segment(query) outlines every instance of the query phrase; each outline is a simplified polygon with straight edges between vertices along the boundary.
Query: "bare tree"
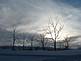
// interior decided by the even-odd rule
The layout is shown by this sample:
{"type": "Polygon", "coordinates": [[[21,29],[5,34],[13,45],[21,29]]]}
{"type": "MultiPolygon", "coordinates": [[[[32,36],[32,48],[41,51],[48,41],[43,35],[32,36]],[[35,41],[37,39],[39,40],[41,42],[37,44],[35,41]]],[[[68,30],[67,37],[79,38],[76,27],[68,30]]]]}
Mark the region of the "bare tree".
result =
{"type": "Polygon", "coordinates": [[[63,23],[62,26],[59,22],[59,20],[58,20],[54,23],[51,18],[50,16],[48,27],[49,35],[50,33],[52,40],[53,38],[54,50],[56,50],[56,42],[59,37],[60,33],[63,28],[63,23]],[[52,30],[51,31],[51,29],[52,29],[52,30]]]}
{"type": "Polygon", "coordinates": [[[40,33],[41,42],[42,48],[44,51],[45,47],[45,35],[41,34],[40,33]]]}
{"type": "Polygon", "coordinates": [[[43,51],[44,50],[47,43],[46,38],[47,37],[45,37],[47,33],[47,29],[43,28],[42,31],[41,35],[40,33],[40,39],[42,40],[40,40],[43,51]]]}
{"type": "Polygon", "coordinates": [[[16,38],[16,28],[17,27],[13,26],[13,42],[12,49],[14,50],[16,38]]]}
{"type": "Polygon", "coordinates": [[[36,35],[32,34],[30,39],[31,43],[31,48],[33,51],[33,46],[34,36],[36,35]]]}
{"type": "Polygon", "coordinates": [[[64,45],[67,50],[70,46],[69,47],[70,37],[66,37],[64,40],[64,45]]]}
{"type": "Polygon", "coordinates": [[[23,49],[24,51],[25,43],[26,39],[24,38],[26,38],[24,32],[23,34],[23,49]]]}

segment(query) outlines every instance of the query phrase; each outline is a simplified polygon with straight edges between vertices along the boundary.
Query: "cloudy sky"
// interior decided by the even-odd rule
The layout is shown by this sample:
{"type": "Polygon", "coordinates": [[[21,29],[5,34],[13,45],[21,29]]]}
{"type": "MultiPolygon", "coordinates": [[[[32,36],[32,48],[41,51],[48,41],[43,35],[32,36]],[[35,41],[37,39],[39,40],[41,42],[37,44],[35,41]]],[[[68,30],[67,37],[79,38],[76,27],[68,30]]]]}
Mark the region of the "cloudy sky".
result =
{"type": "Polygon", "coordinates": [[[51,16],[52,20],[55,21],[56,21],[57,16],[59,20],[63,20],[61,21],[64,25],[63,31],[63,35],[68,35],[66,34],[73,35],[81,35],[80,33],[81,31],[81,24],[80,26],[81,22],[81,0],[0,0],[0,26],[4,27],[9,28],[15,24],[17,28],[17,30],[23,32],[21,31],[28,32],[39,32],[39,30],[47,25],[49,21],[49,16],[51,16]]]}

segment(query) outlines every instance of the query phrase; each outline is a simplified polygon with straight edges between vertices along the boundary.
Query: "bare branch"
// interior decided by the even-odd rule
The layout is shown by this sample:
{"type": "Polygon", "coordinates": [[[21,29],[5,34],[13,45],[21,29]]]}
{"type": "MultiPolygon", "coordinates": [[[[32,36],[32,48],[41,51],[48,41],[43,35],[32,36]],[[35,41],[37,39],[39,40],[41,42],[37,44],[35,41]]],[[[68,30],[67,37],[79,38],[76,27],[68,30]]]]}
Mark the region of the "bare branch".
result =
{"type": "Polygon", "coordinates": [[[50,35],[50,34],[53,40],[54,43],[54,47],[56,49],[56,42],[59,35],[64,26],[61,25],[59,26],[59,20],[56,21],[56,23],[53,23],[53,21],[52,20],[51,17],[49,18],[49,22],[51,26],[49,26],[49,24],[48,24],[48,30],[50,35]],[[50,29],[53,28],[53,31],[50,29]],[[58,28],[58,26],[60,27],[58,28]],[[54,34],[52,35],[52,34],[54,34]],[[57,28],[58,28],[58,29],[57,28]],[[53,36],[54,35],[54,36],[53,36]]]}
{"type": "Polygon", "coordinates": [[[59,34],[63,28],[65,26],[62,26],[62,28],[61,26],[57,32],[56,38],[58,38],[59,34]]]}

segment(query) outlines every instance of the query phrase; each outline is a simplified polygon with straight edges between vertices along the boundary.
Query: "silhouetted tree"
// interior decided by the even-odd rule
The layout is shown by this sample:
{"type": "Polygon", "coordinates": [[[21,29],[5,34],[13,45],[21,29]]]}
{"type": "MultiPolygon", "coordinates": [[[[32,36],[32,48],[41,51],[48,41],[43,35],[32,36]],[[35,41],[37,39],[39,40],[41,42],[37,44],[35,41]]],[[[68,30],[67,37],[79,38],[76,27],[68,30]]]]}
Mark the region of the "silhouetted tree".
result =
{"type": "Polygon", "coordinates": [[[41,34],[40,33],[41,42],[42,48],[44,51],[45,47],[45,35],[41,34]]]}
{"type": "Polygon", "coordinates": [[[66,37],[64,40],[64,45],[67,50],[69,47],[70,37],[66,37]]]}
{"type": "Polygon", "coordinates": [[[13,26],[13,42],[12,49],[14,50],[16,38],[16,28],[17,27],[13,26]]]}
{"type": "Polygon", "coordinates": [[[40,35],[40,40],[43,51],[44,50],[47,43],[46,37],[47,33],[47,29],[43,28],[42,31],[42,33],[40,35]]]}
{"type": "Polygon", "coordinates": [[[54,23],[51,18],[50,16],[48,27],[49,35],[50,33],[52,40],[53,38],[54,50],[56,50],[56,42],[62,29],[63,29],[63,23],[62,26],[59,22],[59,20],[58,20],[54,23]]]}
{"type": "Polygon", "coordinates": [[[26,38],[25,40],[26,37],[24,33],[23,34],[23,49],[24,51],[25,44],[26,38]]]}
{"type": "Polygon", "coordinates": [[[33,43],[35,35],[33,33],[30,38],[31,44],[31,48],[33,51],[33,43]]]}

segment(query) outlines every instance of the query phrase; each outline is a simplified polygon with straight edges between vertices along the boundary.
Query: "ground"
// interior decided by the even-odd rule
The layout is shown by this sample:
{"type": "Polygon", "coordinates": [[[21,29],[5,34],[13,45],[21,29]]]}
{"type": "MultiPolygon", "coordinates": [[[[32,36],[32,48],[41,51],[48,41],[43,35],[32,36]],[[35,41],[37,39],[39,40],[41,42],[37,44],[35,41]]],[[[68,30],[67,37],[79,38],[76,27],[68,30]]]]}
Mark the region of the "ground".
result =
{"type": "Polygon", "coordinates": [[[3,51],[1,49],[0,54],[0,61],[81,61],[81,50],[73,50],[59,51],[55,51],[57,52],[53,51],[11,51],[7,50],[3,51]]]}
{"type": "Polygon", "coordinates": [[[0,61],[81,61],[81,55],[77,55],[67,56],[59,55],[61,56],[18,56],[14,55],[16,56],[7,55],[9,56],[5,55],[0,55],[0,61]]]}

